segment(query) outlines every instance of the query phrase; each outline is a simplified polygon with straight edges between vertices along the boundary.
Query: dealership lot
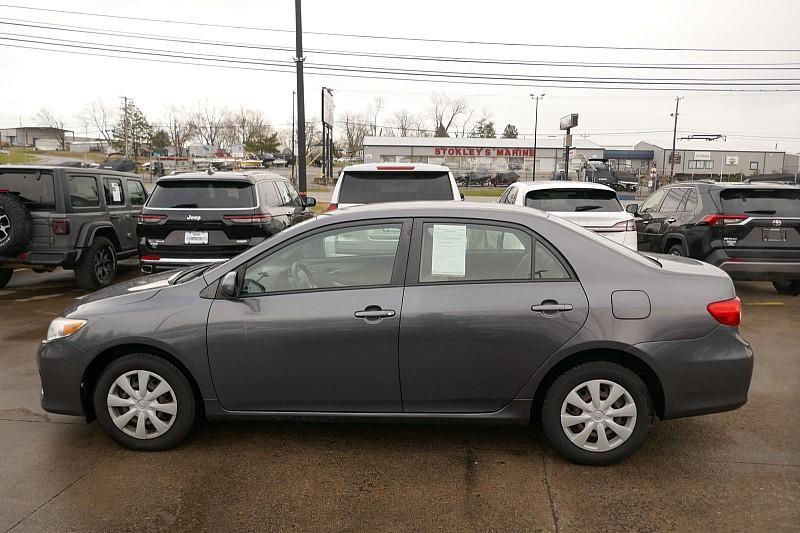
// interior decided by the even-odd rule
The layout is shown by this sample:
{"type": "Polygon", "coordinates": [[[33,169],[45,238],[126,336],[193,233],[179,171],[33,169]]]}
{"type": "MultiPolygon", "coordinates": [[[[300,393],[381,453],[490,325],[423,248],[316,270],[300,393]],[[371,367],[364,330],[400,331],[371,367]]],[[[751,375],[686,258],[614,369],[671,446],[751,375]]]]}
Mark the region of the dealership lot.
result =
{"type": "MultiPolygon", "coordinates": [[[[800,375],[800,361],[793,338],[800,299],[776,294],[769,283],[738,283],[737,289],[744,302],[743,336],[752,343],[757,356],[749,403],[738,411],[657,424],[643,449],[622,465],[605,468],[582,467],[566,462],[547,447],[535,429],[519,427],[258,423],[206,423],[186,443],[171,452],[148,454],[124,451],[104,436],[97,424],[85,425],[80,420],[44,413],[38,405],[39,383],[33,354],[51,319],[85,292],[78,290],[71,273],[36,274],[22,270],[0,294],[0,347],[0,525],[0,530],[33,531],[42,529],[95,530],[258,528],[313,530],[407,530],[411,529],[572,531],[577,529],[618,530],[789,530],[800,520],[800,441],[793,415],[800,375]]],[[[139,275],[133,261],[120,271],[121,280],[139,275]]]]}

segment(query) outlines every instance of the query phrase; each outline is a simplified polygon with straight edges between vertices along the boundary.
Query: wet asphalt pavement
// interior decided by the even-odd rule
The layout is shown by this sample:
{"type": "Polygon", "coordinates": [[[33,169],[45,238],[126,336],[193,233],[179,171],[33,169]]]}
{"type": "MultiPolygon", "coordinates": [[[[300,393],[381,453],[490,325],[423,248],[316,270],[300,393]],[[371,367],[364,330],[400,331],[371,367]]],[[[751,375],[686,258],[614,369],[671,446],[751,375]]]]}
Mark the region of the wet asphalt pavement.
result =
{"type": "MultiPolygon", "coordinates": [[[[39,384],[34,354],[50,320],[82,293],[69,272],[38,274],[22,270],[0,294],[0,531],[294,530],[303,531],[796,531],[800,520],[800,328],[800,298],[777,295],[769,284],[743,283],[736,286],[744,302],[743,336],[755,346],[756,362],[749,403],[738,411],[689,419],[657,423],[643,449],[622,465],[603,468],[575,466],[555,455],[532,428],[452,425],[441,426],[332,423],[205,423],[178,449],[160,453],[135,453],[120,448],[104,436],[96,423],[44,413],[38,405],[39,384]]],[[[138,275],[134,265],[123,268],[122,279],[138,275]]]]}

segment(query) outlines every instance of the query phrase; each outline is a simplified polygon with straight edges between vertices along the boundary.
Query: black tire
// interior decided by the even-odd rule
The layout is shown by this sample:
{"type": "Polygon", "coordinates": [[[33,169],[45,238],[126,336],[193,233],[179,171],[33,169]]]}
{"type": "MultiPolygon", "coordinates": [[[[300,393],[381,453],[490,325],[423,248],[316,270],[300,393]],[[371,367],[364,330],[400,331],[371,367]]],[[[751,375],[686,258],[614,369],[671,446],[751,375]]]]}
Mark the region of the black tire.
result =
{"type": "Polygon", "coordinates": [[[78,286],[85,290],[94,291],[109,286],[115,278],[117,268],[116,251],[112,242],[104,237],[96,237],[89,248],[85,249],[76,264],[74,271],[78,286]]]}
{"type": "MultiPolygon", "coordinates": [[[[556,451],[569,460],[581,464],[600,466],[615,464],[631,456],[644,442],[653,424],[654,412],[649,392],[645,384],[637,374],[625,367],[609,361],[593,361],[578,365],[564,372],[550,386],[543,401],[541,413],[541,426],[547,439],[556,451]],[[566,431],[577,431],[587,426],[574,426],[565,430],[561,423],[561,409],[567,397],[577,386],[592,380],[608,380],[620,385],[627,391],[636,409],[636,415],[630,436],[607,451],[593,451],[585,449],[574,443],[567,436],[566,431]]],[[[594,437],[597,443],[596,429],[588,438],[594,437]]],[[[611,420],[617,422],[619,417],[611,420]]],[[[612,437],[612,442],[618,437],[612,437]]]]}
{"type": "Polygon", "coordinates": [[[20,199],[10,194],[0,194],[0,255],[15,256],[26,249],[31,238],[33,230],[32,220],[30,213],[20,199]]]}
{"type": "Polygon", "coordinates": [[[672,244],[667,250],[667,254],[672,255],[684,257],[688,256],[682,244],[672,244]]]}
{"type": "MultiPolygon", "coordinates": [[[[180,370],[167,360],[149,353],[134,353],[112,361],[103,371],[93,391],[93,405],[98,422],[109,437],[122,446],[136,451],[158,451],[173,448],[185,439],[194,426],[197,410],[196,399],[188,379],[180,370]],[[158,383],[157,377],[161,377],[173,391],[161,395],[156,401],[163,406],[173,400],[177,407],[173,420],[170,414],[161,412],[159,420],[172,424],[160,435],[153,436],[156,429],[150,421],[150,415],[144,414],[145,424],[150,426],[145,430],[150,432],[148,438],[138,438],[129,434],[117,427],[109,410],[108,399],[112,390],[119,391],[115,382],[128,373],[143,370],[158,376],[148,379],[148,390],[152,391],[158,383]]],[[[124,429],[135,433],[138,425],[139,413],[131,417],[124,429]]],[[[117,416],[124,415],[127,409],[136,409],[132,407],[112,407],[117,416]]],[[[155,414],[160,411],[150,410],[155,414]]]]}
{"type": "Polygon", "coordinates": [[[773,285],[777,292],[785,295],[796,296],[800,295],[800,280],[776,280],[778,281],[773,281],[773,285]]]}
{"type": "Polygon", "coordinates": [[[0,289],[6,286],[12,277],[13,273],[13,269],[0,269],[0,289]]]}

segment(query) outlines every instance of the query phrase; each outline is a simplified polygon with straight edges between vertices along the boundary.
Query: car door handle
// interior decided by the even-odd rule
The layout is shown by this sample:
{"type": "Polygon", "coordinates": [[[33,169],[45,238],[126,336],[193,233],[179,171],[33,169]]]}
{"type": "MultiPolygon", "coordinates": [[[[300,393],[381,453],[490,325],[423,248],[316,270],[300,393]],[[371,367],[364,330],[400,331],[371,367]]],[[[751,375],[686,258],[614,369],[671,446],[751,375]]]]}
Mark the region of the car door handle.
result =
{"type": "Polygon", "coordinates": [[[554,317],[561,312],[570,311],[574,308],[572,304],[560,304],[553,300],[545,300],[540,304],[531,306],[531,311],[538,312],[547,317],[554,317]]]}
{"type": "Polygon", "coordinates": [[[672,223],[676,222],[676,218],[672,217],[668,218],[667,217],[666,221],[668,224],[672,224],[672,223]]]}
{"type": "Polygon", "coordinates": [[[354,317],[360,319],[370,322],[379,321],[385,318],[389,318],[394,317],[396,313],[395,310],[389,309],[384,310],[377,306],[369,306],[361,311],[357,311],[354,313],[354,317]]]}

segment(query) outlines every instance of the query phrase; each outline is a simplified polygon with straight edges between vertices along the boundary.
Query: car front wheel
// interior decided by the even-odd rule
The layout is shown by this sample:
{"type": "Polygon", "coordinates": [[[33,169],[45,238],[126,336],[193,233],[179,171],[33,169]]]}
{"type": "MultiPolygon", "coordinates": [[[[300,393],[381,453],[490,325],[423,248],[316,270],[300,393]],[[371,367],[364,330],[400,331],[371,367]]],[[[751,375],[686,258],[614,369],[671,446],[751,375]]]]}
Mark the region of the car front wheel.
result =
{"type": "Polygon", "coordinates": [[[774,287],[778,293],[792,296],[796,296],[800,295],[800,280],[779,280],[772,283],[774,287]]]}
{"type": "Polygon", "coordinates": [[[627,368],[609,361],[593,361],[578,365],[564,372],[550,386],[543,401],[541,414],[543,430],[548,441],[562,455],[573,462],[590,465],[610,465],[628,458],[643,444],[652,425],[654,413],[648,389],[639,376],[627,368]]]}
{"type": "Polygon", "coordinates": [[[175,446],[183,440],[193,427],[196,411],[195,397],[186,376],[174,365],[160,357],[145,353],[135,353],[115,360],[103,371],[94,390],[93,403],[97,419],[104,431],[117,443],[132,450],[149,451],[165,450],[175,446]]]}

